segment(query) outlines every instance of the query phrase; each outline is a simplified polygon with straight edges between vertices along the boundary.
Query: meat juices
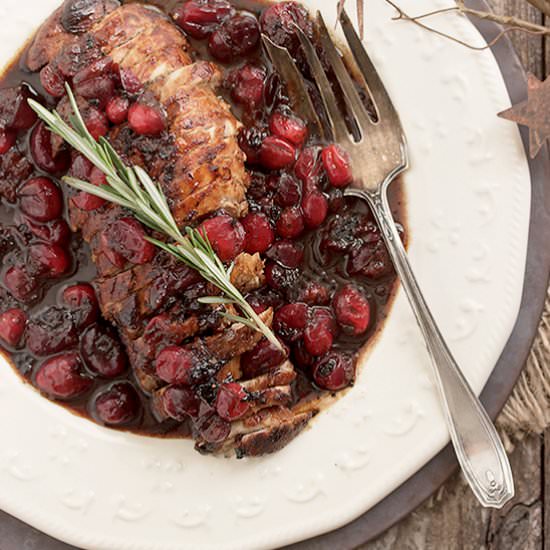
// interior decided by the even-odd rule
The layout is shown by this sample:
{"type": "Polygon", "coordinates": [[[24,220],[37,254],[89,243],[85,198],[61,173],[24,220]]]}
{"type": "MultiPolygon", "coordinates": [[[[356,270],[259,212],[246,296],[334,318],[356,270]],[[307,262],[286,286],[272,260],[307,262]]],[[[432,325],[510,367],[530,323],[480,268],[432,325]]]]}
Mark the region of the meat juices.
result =
{"type": "MultiPolygon", "coordinates": [[[[45,394],[109,427],[193,437],[200,452],[234,452],[239,456],[255,456],[279,450],[297,435],[317,411],[320,390],[337,391],[353,383],[357,350],[372,333],[393,286],[395,276],[367,207],[343,199],[339,188],[350,182],[344,157],[332,146],[320,147],[303,122],[291,112],[283,88],[259,49],[259,23],[255,16],[223,0],[188,0],[168,10],[180,28],[162,12],[140,3],[120,4],[114,0],[68,0],[42,26],[25,56],[27,67],[41,78],[33,83],[64,118],[71,114],[63,86],[70,81],[86,124],[94,137],[106,136],[127,163],[142,166],[161,187],[178,224],[202,227],[222,261],[235,263],[230,278],[282,340],[283,353],[251,328],[225,320],[219,308],[200,304],[196,298],[220,292],[190,269],[144,239],[148,232],[129,212],[94,196],[62,186],[68,207],[66,216],[75,234],[72,243],[57,200],[43,200],[59,194],[55,178],[66,172],[99,186],[106,181],[103,174],[17,106],[33,93],[27,87],[0,90],[0,121],[5,120],[5,152],[0,139],[0,196],[17,207],[1,212],[0,255],[7,259],[0,294],[0,340],[11,349],[19,369],[45,394]],[[370,277],[367,293],[364,280],[342,287],[352,268],[359,277],[370,277]],[[41,299],[50,287],[59,289],[55,305],[41,299]],[[21,146],[30,131],[30,152],[21,146]],[[88,256],[94,265],[85,269],[88,256]]],[[[313,37],[311,23],[301,6],[288,2],[262,9],[262,30],[300,57],[291,25],[296,21],[313,37]]]]}

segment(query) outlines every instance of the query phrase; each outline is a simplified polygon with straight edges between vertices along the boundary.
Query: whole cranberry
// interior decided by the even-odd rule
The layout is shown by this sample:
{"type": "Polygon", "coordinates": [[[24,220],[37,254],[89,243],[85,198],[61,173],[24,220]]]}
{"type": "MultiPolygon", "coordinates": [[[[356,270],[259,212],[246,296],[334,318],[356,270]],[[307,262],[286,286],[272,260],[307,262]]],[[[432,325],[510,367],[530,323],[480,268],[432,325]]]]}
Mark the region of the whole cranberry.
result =
{"type": "Polygon", "coordinates": [[[248,412],[250,406],[247,400],[248,395],[244,389],[239,383],[233,382],[222,384],[219,389],[216,401],[216,409],[219,416],[225,420],[231,422],[240,418],[248,412]]]}
{"type": "Polygon", "coordinates": [[[104,137],[107,133],[109,129],[109,123],[106,114],[95,107],[91,106],[87,111],[84,117],[84,120],[86,127],[93,138],[97,141],[100,137],[104,137]]]}
{"type": "Polygon", "coordinates": [[[301,185],[299,181],[291,175],[285,172],[280,175],[281,176],[271,175],[268,179],[268,185],[275,191],[275,201],[281,206],[293,206],[299,204],[301,197],[301,185]]]}
{"type": "Polygon", "coordinates": [[[277,233],[283,238],[292,239],[299,237],[302,233],[305,225],[302,211],[300,207],[286,207],[282,212],[276,224],[277,233]]]}
{"type": "Polygon", "coordinates": [[[17,347],[24,333],[27,321],[27,314],[22,309],[16,308],[12,308],[0,314],[0,340],[12,347],[17,347]]]}
{"type": "MultiPolygon", "coordinates": [[[[79,208],[86,211],[93,211],[103,206],[108,201],[98,196],[84,191],[80,191],[70,200],[79,208]]],[[[95,166],[93,166],[90,170],[89,174],[87,178],[92,185],[99,186],[108,184],[105,174],[100,169],[95,166]]]]}
{"type": "Polygon", "coordinates": [[[213,444],[217,444],[223,442],[229,436],[231,429],[231,424],[216,414],[211,414],[201,418],[198,429],[199,436],[207,442],[213,444]]]}
{"type": "Polygon", "coordinates": [[[126,354],[120,341],[112,331],[95,324],[87,328],[80,338],[80,353],[87,367],[95,374],[108,378],[113,378],[123,373],[126,369],[127,365],[126,354]]]}
{"type": "Polygon", "coordinates": [[[241,356],[240,365],[244,378],[253,378],[265,373],[283,363],[288,358],[288,349],[285,345],[281,343],[283,350],[279,349],[271,342],[264,337],[253,349],[245,353],[241,356]]]}
{"type": "Polygon", "coordinates": [[[249,64],[245,65],[231,72],[227,79],[227,83],[231,91],[231,96],[234,101],[252,111],[261,105],[263,98],[266,75],[266,71],[264,67],[260,67],[249,64]]]}
{"type": "Polygon", "coordinates": [[[62,97],[65,93],[65,78],[59,69],[52,63],[44,66],[40,73],[40,81],[45,91],[53,97],[58,98],[62,97]]]}
{"type": "Polygon", "coordinates": [[[106,113],[108,118],[111,123],[115,125],[119,125],[123,123],[127,120],[128,116],[129,106],[129,102],[128,98],[118,95],[116,95],[109,100],[106,106],[106,113]]]}
{"type": "Polygon", "coordinates": [[[177,421],[182,422],[188,418],[197,416],[199,409],[199,402],[197,396],[189,388],[178,386],[170,386],[162,393],[162,407],[167,415],[171,418],[177,421]]]}
{"type": "Polygon", "coordinates": [[[333,306],[336,316],[337,321],[344,331],[355,336],[363,334],[367,331],[370,323],[370,305],[368,299],[359,289],[349,283],[336,292],[333,299],[333,306]]]}
{"type": "Polygon", "coordinates": [[[296,156],[296,150],[295,146],[280,137],[274,136],[267,136],[263,141],[260,150],[259,156],[261,164],[266,168],[272,170],[276,170],[286,168],[294,163],[296,156]]]}
{"type": "Polygon", "coordinates": [[[241,223],[230,216],[221,214],[204,221],[201,225],[201,230],[207,237],[216,253],[223,262],[227,262],[231,261],[244,250],[245,235],[245,231],[241,223]]]}
{"type": "Polygon", "coordinates": [[[99,318],[99,306],[95,292],[92,286],[85,283],[67,286],[63,291],[62,296],[62,302],[71,312],[75,325],[81,329],[93,324],[99,318]]]}
{"type": "Polygon", "coordinates": [[[131,129],[139,135],[149,135],[153,136],[158,135],[164,131],[166,126],[164,115],[160,111],[159,109],[142,103],[135,103],[129,108],[128,115],[128,121],[131,129]]]}
{"type": "Polygon", "coordinates": [[[273,326],[277,334],[286,341],[293,342],[302,336],[307,323],[309,310],[308,306],[303,303],[292,303],[282,307],[275,313],[273,326]]]}
{"type": "Polygon", "coordinates": [[[340,147],[335,144],[331,144],[323,149],[322,156],[323,165],[332,186],[339,188],[344,187],[350,183],[353,177],[349,155],[340,147]]]}
{"type": "Polygon", "coordinates": [[[47,243],[58,245],[65,247],[70,240],[71,232],[67,223],[62,219],[57,219],[45,224],[37,224],[30,220],[26,220],[26,224],[34,235],[39,239],[47,243]]]}
{"type": "Polygon", "coordinates": [[[277,262],[284,267],[292,269],[297,268],[302,263],[304,256],[304,251],[303,246],[288,240],[281,240],[274,243],[266,253],[267,257],[277,262]]]}
{"type": "Polygon", "coordinates": [[[119,72],[121,84],[124,90],[129,94],[134,96],[140,92],[143,88],[143,85],[134,72],[129,68],[120,67],[119,72]]]}
{"type": "Polygon", "coordinates": [[[230,61],[235,57],[243,56],[253,51],[258,47],[260,39],[260,30],[258,21],[254,15],[245,12],[241,12],[224,20],[218,29],[210,35],[209,44],[209,50],[213,57],[221,61],[226,62],[230,61]]]}
{"type": "Polygon", "coordinates": [[[37,119],[37,115],[30,106],[28,102],[29,99],[38,99],[31,89],[25,83],[18,86],[10,88],[2,88],[0,91],[0,127],[4,130],[8,129],[16,132],[20,130],[26,130],[32,127],[37,119]]]}
{"type": "Polygon", "coordinates": [[[22,266],[15,265],[8,268],[4,275],[4,284],[10,293],[19,301],[25,302],[32,298],[38,287],[38,280],[33,276],[22,266]]]}
{"type": "Polygon", "coordinates": [[[113,385],[107,390],[102,392],[95,398],[93,406],[95,414],[100,421],[105,424],[118,426],[127,424],[136,419],[139,413],[140,403],[139,397],[134,387],[128,383],[118,383],[113,385]]]}
{"type": "Polygon", "coordinates": [[[305,224],[309,228],[315,228],[321,225],[326,219],[328,212],[328,201],[324,194],[320,191],[316,190],[307,194],[303,199],[301,205],[305,224]]]}
{"type": "Polygon", "coordinates": [[[106,233],[106,238],[110,247],[114,252],[119,254],[131,263],[139,265],[149,263],[153,258],[156,252],[155,246],[150,242],[146,240],[146,233],[141,223],[133,218],[125,217],[117,220],[110,225],[106,233]]]}
{"type": "Polygon", "coordinates": [[[268,219],[264,214],[258,213],[250,213],[240,221],[245,231],[244,249],[248,254],[263,253],[270,247],[274,240],[274,232],[268,219]]]}
{"type": "Polygon", "coordinates": [[[272,134],[282,138],[291,143],[299,147],[305,142],[308,133],[307,126],[304,121],[291,113],[287,112],[276,111],[271,116],[269,122],[269,127],[272,134]]]}
{"type": "Polygon", "coordinates": [[[68,175],[78,179],[88,181],[91,173],[94,166],[87,158],[80,154],[75,154],[72,159],[72,161],[68,173],[68,175]]]}
{"type": "Polygon", "coordinates": [[[330,352],[321,359],[315,366],[313,370],[313,379],[318,387],[331,391],[338,391],[348,386],[353,382],[355,375],[355,360],[349,354],[334,352],[330,352]]]}
{"type": "Polygon", "coordinates": [[[40,312],[31,319],[28,325],[27,332],[27,346],[32,353],[38,356],[45,356],[57,353],[75,345],[78,340],[76,329],[72,318],[70,312],[62,308],[51,306],[40,312]]]}
{"type": "Polygon", "coordinates": [[[194,38],[203,39],[210,35],[225,18],[235,12],[230,3],[225,0],[190,0],[180,4],[173,13],[173,17],[178,25],[188,34],[194,38]]]}
{"type": "Polygon", "coordinates": [[[179,346],[170,346],[163,349],[157,357],[155,363],[155,370],[160,379],[170,384],[181,384],[186,386],[191,384],[191,372],[194,366],[194,357],[191,351],[179,346]]]}
{"type": "Polygon", "coordinates": [[[13,130],[8,129],[0,128],[0,155],[7,153],[16,142],[17,137],[17,133],[13,130]]]}
{"type": "Polygon", "coordinates": [[[325,354],[331,349],[336,331],[336,325],[334,317],[332,313],[329,309],[321,308],[314,308],[311,313],[308,323],[304,332],[304,343],[306,351],[313,356],[320,356],[325,354]]]}
{"type": "Polygon", "coordinates": [[[60,277],[67,273],[71,268],[72,260],[69,252],[64,248],[58,245],[42,243],[36,243],[29,246],[29,257],[33,264],[37,266],[41,272],[50,277],[60,277]]]}
{"type": "Polygon", "coordinates": [[[62,150],[54,157],[52,151],[51,133],[42,121],[36,125],[31,134],[30,141],[30,149],[33,160],[39,169],[51,174],[57,174],[65,171],[68,167],[70,160],[70,156],[67,150],[62,150]]]}
{"type": "Polygon", "coordinates": [[[43,392],[54,398],[63,399],[71,399],[76,397],[88,390],[91,385],[91,380],[83,375],[78,354],[74,353],[67,353],[50,358],[43,362],[38,368],[35,379],[36,386],[43,392]]]}
{"type": "Polygon", "coordinates": [[[318,177],[321,171],[322,164],[321,157],[321,148],[317,146],[313,146],[304,149],[300,154],[295,164],[294,171],[297,177],[303,182],[318,177]]]}
{"type": "Polygon", "coordinates": [[[73,81],[76,93],[86,99],[98,101],[100,106],[104,107],[112,97],[115,92],[115,85],[110,75],[100,75],[93,78],[77,81],[76,75],[73,81]]]}
{"type": "Polygon", "coordinates": [[[18,196],[21,209],[23,213],[37,221],[42,222],[47,222],[60,217],[63,209],[63,201],[61,192],[57,185],[49,178],[39,177],[30,180],[24,183],[18,191],[18,196]]]}

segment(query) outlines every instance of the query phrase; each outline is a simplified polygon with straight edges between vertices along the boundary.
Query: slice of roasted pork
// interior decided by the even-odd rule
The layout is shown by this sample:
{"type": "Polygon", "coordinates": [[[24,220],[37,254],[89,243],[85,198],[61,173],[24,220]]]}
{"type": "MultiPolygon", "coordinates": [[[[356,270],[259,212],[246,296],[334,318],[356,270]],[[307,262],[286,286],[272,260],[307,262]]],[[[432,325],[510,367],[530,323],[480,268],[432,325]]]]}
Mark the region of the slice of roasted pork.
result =
{"type": "MultiPolygon", "coordinates": [[[[122,232],[144,242],[145,229],[123,208],[107,203],[94,203],[87,197],[69,190],[69,218],[73,231],[80,231],[90,248],[98,275],[94,283],[103,317],[116,326],[128,353],[135,377],[144,392],[151,395],[152,410],[160,421],[190,423],[199,451],[226,453],[233,448],[239,456],[255,456],[276,451],[290,441],[304,427],[315,411],[292,411],[294,371],[285,353],[275,352],[273,364],[260,368],[241,368],[242,358],[264,343],[261,334],[245,324],[226,320],[221,306],[199,304],[198,297],[220,293],[197,274],[162,251],[146,247],[128,254],[114,238],[122,232]],[[190,371],[184,378],[177,362],[159,370],[160,358],[167,350],[192,358],[190,371]]],[[[241,125],[217,93],[222,78],[220,69],[210,62],[195,61],[185,36],[159,10],[139,4],[120,4],[115,0],[67,0],[42,27],[27,54],[28,69],[41,70],[52,85],[51,94],[60,97],[64,93],[56,79],[72,81],[85,120],[101,106],[101,100],[94,99],[82,82],[99,77],[106,71],[116,71],[129,99],[136,105],[152,106],[163,120],[163,129],[153,133],[140,133],[129,121],[113,127],[107,137],[126,163],[142,166],[160,185],[179,226],[195,225],[218,212],[238,218],[247,212],[246,192],[249,182],[237,136],[241,125]]],[[[235,256],[230,281],[245,294],[264,285],[263,262],[259,256],[242,253],[235,256]]],[[[74,175],[92,181],[91,168],[73,153],[74,175]]],[[[57,111],[66,119],[71,113],[66,97],[61,97],[57,111]]],[[[274,311],[270,307],[259,315],[271,327],[274,311]]],[[[66,146],[55,138],[51,145],[54,154],[66,146]]]]}

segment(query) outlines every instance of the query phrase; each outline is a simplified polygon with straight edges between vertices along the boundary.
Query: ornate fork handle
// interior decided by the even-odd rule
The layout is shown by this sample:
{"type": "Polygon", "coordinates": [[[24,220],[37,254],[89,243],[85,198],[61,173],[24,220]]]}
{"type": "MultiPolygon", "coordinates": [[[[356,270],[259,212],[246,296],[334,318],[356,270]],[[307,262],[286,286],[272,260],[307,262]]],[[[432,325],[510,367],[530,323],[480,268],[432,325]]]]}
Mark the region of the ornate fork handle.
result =
{"type": "Polygon", "coordinates": [[[486,506],[500,508],[515,494],[512,475],[506,454],[496,430],[480,402],[473,392],[450,352],[439,330],[424,298],[411,268],[388,203],[386,192],[390,179],[379,190],[372,192],[351,189],[349,193],[363,198],[368,201],[382,231],[385,242],[412,308],[419,326],[423,333],[434,370],[436,382],[441,395],[446,420],[455,448],[457,457],[468,481],[479,500],[486,506]]]}

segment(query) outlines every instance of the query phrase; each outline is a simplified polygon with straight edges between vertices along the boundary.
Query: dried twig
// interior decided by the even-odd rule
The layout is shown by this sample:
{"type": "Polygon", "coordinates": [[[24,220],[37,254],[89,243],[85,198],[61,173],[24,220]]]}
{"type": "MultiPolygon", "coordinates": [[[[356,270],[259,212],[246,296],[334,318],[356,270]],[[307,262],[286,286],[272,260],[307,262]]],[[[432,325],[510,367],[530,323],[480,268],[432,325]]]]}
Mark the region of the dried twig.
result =
{"type": "Polygon", "coordinates": [[[550,0],[527,0],[528,2],[544,14],[550,16],[550,0]]]}

